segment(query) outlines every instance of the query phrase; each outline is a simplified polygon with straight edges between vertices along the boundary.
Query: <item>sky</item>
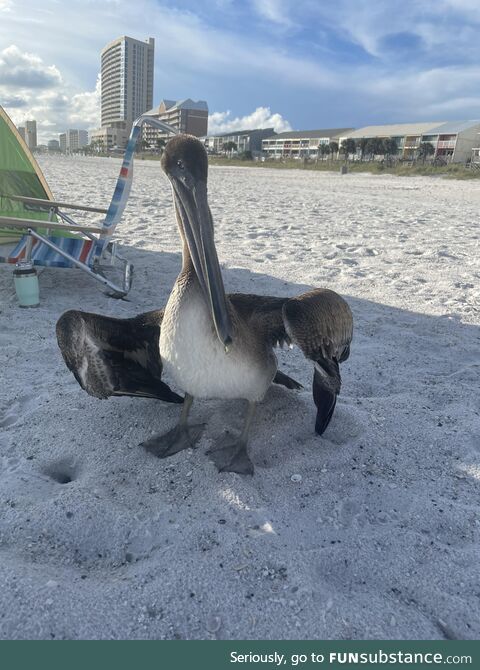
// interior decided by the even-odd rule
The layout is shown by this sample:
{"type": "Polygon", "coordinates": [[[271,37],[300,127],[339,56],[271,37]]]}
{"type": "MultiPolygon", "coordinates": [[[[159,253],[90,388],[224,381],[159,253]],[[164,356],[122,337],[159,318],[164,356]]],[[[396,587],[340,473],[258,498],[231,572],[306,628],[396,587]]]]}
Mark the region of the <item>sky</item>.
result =
{"type": "Polygon", "coordinates": [[[42,142],[69,128],[93,128],[99,126],[99,85],[100,51],[110,40],[125,34],[138,39],[156,38],[154,104],[163,99],[206,99],[210,109],[209,132],[216,132],[255,127],[273,127],[277,130],[349,127],[398,122],[480,119],[480,0],[79,0],[0,0],[0,102],[18,125],[30,118],[36,118],[42,142]]]}

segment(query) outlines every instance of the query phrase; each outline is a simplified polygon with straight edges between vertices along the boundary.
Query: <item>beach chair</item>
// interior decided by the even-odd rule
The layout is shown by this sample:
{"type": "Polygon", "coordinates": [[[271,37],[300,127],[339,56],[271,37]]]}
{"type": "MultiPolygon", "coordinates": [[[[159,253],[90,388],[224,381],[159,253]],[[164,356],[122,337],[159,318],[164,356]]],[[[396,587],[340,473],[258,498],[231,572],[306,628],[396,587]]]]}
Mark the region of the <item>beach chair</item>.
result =
{"type": "Polygon", "coordinates": [[[29,262],[37,266],[61,268],[79,268],[101,284],[109,295],[120,298],[127,294],[132,284],[133,265],[119,254],[113,236],[116,227],[124,211],[132,183],[134,152],[139,134],[144,122],[168,132],[177,133],[175,129],[156,119],[145,115],[138,118],[133,125],[112,199],[108,209],[56,201],[37,163],[6,112],[0,106],[0,262],[14,264],[29,262]],[[64,210],[91,212],[105,215],[102,224],[97,226],[78,225],[64,210]]]}

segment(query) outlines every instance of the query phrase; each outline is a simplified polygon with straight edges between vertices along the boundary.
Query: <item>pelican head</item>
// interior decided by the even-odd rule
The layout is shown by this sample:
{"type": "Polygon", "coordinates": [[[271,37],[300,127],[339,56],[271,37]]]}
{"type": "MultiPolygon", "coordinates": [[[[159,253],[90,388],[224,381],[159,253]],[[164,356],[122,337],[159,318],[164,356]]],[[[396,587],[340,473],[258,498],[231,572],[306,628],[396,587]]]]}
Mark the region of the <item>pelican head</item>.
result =
{"type": "Polygon", "coordinates": [[[190,254],[198,280],[210,309],[218,338],[226,348],[232,341],[232,325],[228,309],[222,277],[214,241],[214,225],[207,198],[208,161],[205,149],[199,140],[189,135],[177,135],[168,142],[163,153],[161,163],[163,169],[172,184],[176,209],[190,254]]]}

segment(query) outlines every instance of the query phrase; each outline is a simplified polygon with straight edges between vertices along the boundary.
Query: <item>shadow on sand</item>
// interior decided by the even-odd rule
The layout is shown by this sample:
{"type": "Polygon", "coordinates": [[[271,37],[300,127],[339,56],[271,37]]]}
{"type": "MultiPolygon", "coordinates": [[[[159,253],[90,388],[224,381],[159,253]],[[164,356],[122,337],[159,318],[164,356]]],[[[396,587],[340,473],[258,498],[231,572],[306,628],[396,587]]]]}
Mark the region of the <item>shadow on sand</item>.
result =
{"type": "MultiPolygon", "coordinates": [[[[100,621],[109,620],[109,629],[88,629],[89,615],[81,600],[53,631],[59,636],[206,637],[203,620],[213,612],[217,638],[386,638],[476,637],[480,632],[480,616],[475,603],[477,564],[474,536],[478,522],[479,447],[478,375],[480,328],[463,324],[454,316],[428,316],[346,295],[356,322],[350,359],[342,366],[343,387],[333,420],[322,439],[314,435],[315,409],[310,390],[312,366],[297,349],[278,352],[280,367],[306,386],[300,393],[272,387],[260,407],[253,429],[250,448],[256,471],[254,478],[217,474],[203,451],[222,431],[238,429],[242,410],[236,402],[211,401],[194,405],[194,413],[209,423],[198,450],[159,462],[136,446],[150,433],[169,429],[178,417],[178,407],[124,397],[102,402],[84,395],[64,365],[55,342],[54,324],[62,312],[72,308],[124,317],[163,306],[180,267],[180,255],[125,247],[122,252],[136,264],[134,284],[128,302],[108,299],[81,272],[47,270],[41,274],[41,307],[23,312],[12,301],[3,309],[1,339],[10,365],[3,393],[5,429],[1,453],[18,471],[6,468],[2,488],[18,501],[4,532],[6,565],[34,552],[35,565],[52,562],[60,572],[73,561],[83,573],[105,571],[93,587],[100,621]],[[132,616],[111,617],[108,607],[110,576],[119,572],[134,584],[141,574],[162,594],[162,619],[147,620],[145,629],[135,629],[132,616]],[[23,516],[33,518],[42,534],[38,540],[23,516]],[[73,519],[64,511],[75,509],[73,519]]],[[[312,288],[240,268],[223,268],[227,291],[292,296],[312,288]]],[[[10,291],[10,268],[0,268],[3,291],[10,291]]]]}

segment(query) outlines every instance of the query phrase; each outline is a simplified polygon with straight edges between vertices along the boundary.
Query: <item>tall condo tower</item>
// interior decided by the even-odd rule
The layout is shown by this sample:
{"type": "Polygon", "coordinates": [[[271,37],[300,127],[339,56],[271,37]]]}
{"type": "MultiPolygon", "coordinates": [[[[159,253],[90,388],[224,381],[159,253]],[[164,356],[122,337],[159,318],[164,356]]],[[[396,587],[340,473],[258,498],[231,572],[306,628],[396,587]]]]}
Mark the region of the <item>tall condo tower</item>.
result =
{"type": "Polygon", "coordinates": [[[135,119],[153,106],[154,55],[154,37],[144,41],[137,40],[127,36],[123,36],[116,39],[105,46],[101,53],[101,125],[122,128],[129,132],[132,124],[135,119]]]}
{"type": "Polygon", "coordinates": [[[37,125],[35,120],[25,121],[25,140],[27,145],[30,150],[35,150],[37,146],[37,125]]]}

